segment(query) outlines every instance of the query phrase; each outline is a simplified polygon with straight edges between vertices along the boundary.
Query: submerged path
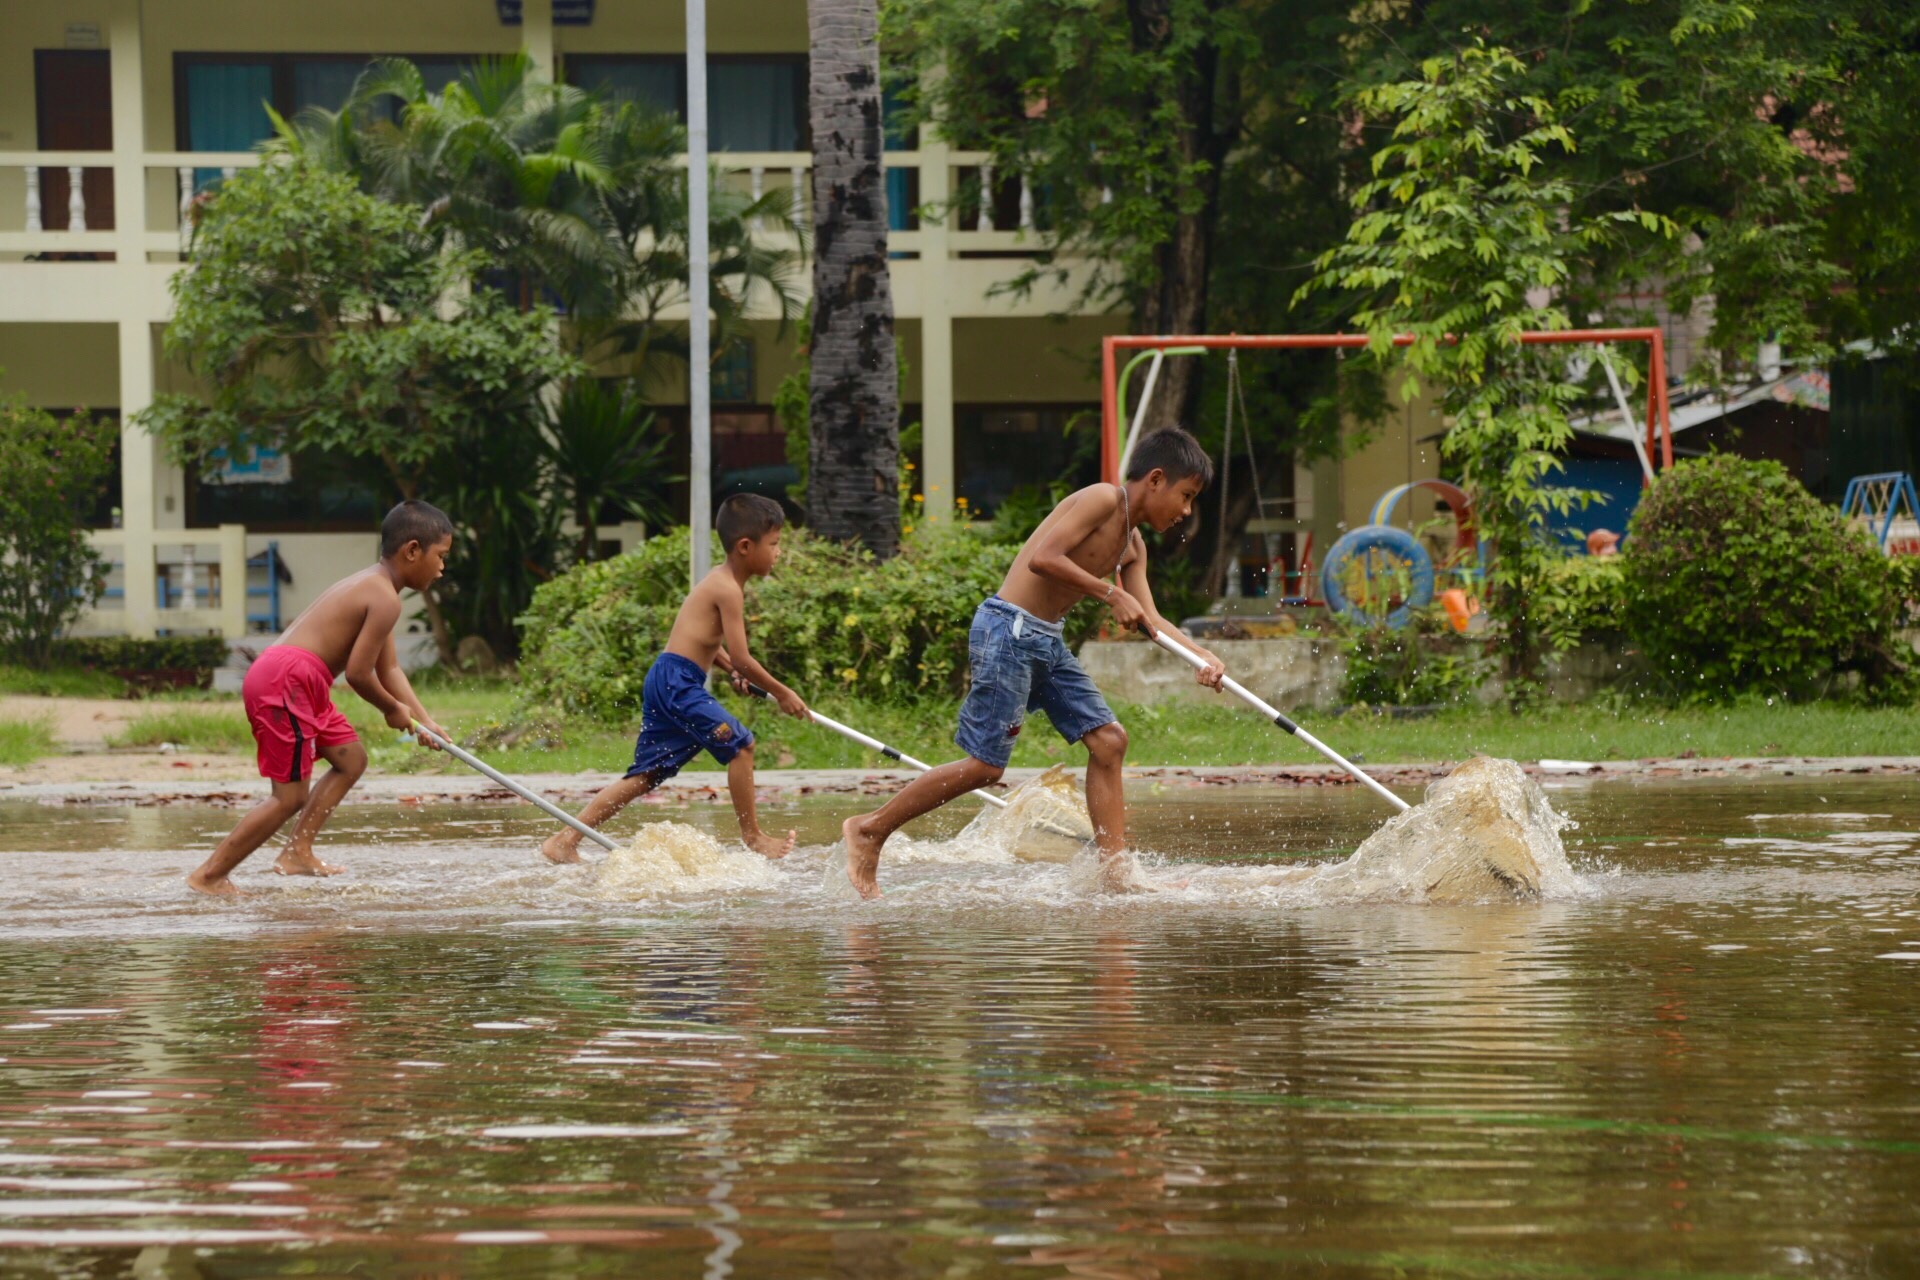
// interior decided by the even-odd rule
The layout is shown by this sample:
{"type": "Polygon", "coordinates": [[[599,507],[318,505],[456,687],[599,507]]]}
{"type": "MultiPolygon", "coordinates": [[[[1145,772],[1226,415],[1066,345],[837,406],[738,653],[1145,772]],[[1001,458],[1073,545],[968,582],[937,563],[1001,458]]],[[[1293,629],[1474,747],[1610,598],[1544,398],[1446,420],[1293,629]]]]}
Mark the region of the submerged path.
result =
{"type": "MultiPolygon", "coordinates": [[[[175,768],[208,758],[233,767],[216,776],[153,776],[154,770],[127,768],[130,756],[65,757],[59,776],[47,777],[34,766],[0,770],[0,799],[76,804],[254,803],[262,785],[247,762],[235,766],[235,757],[153,756],[175,768]]],[[[1920,757],[1776,757],[1756,758],[1674,758],[1594,762],[1520,762],[1535,777],[1596,781],[1745,777],[1874,776],[1920,775],[1920,757]]],[[[1352,779],[1332,765],[1291,764],[1242,766],[1144,766],[1127,769],[1128,779],[1150,785],[1228,787],[1239,785],[1356,786],[1352,779]]],[[[447,800],[520,803],[513,795],[482,777],[453,774],[382,774],[371,770],[347,796],[346,804],[447,800]]],[[[873,796],[892,793],[914,776],[910,771],[881,769],[773,769],[757,771],[757,788],[764,797],[779,799],[821,794],[873,796]]],[[[529,787],[554,797],[583,802],[605,784],[608,773],[518,774],[529,787]]],[[[718,771],[687,771],[668,781],[659,790],[678,799],[725,799],[725,774],[718,771]]],[[[1369,773],[1390,785],[1421,786],[1450,772],[1457,762],[1364,765],[1369,773]]],[[[1041,773],[1041,769],[1008,769],[1004,783],[1008,789],[1041,773]]]]}

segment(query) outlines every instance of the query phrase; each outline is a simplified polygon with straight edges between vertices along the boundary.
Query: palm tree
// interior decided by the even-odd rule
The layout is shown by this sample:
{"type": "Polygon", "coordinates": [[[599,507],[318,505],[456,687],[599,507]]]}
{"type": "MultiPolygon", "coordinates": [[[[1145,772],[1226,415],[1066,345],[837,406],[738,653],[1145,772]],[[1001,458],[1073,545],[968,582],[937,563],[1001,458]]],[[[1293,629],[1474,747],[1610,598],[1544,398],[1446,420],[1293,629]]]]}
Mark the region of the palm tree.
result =
{"type": "Polygon", "coordinates": [[[880,557],[891,556],[898,548],[898,396],[893,303],[889,277],[876,0],[808,0],[811,56],[809,96],[813,154],[814,228],[814,291],[810,364],[810,440],[808,518],[815,532],[836,540],[856,539],[880,557]]]}
{"type": "MultiPolygon", "coordinates": [[[[685,340],[659,320],[664,311],[685,302],[688,205],[683,167],[684,131],[672,117],[542,80],[524,54],[475,62],[439,94],[429,93],[417,67],[402,58],[371,63],[339,112],[313,108],[279,127],[281,146],[353,175],[372,193],[427,209],[426,226],[443,239],[480,250],[521,277],[528,293],[548,296],[567,312],[569,339],[588,357],[685,355],[685,340]]],[[[715,184],[709,200],[716,352],[737,335],[752,303],[769,298],[783,326],[799,315],[800,244],[751,233],[756,223],[794,232],[783,198],[772,192],[757,201],[715,184]]]]}

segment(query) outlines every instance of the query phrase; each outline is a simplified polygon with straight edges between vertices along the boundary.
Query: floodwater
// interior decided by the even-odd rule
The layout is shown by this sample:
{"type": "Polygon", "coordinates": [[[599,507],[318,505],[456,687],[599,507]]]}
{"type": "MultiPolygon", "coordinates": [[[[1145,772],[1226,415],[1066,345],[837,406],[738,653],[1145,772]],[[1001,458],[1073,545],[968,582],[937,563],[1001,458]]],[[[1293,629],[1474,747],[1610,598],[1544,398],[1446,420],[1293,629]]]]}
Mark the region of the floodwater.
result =
{"type": "MultiPolygon", "coordinates": [[[[1153,896],[1091,898],[1068,866],[1010,864],[938,844],[971,815],[959,804],[881,870],[887,898],[864,906],[833,890],[825,844],[850,804],[844,797],[771,806],[768,822],[799,827],[803,850],[780,867],[715,853],[695,832],[604,865],[555,870],[535,859],[532,810],[398,805],[343,808],[323,849],[348,875],[294,883],[243,867],[255,897],[237,907],[189,899],[178,881],[238,814],[225,808],[0,807],[0,1274],[163,1277],[279,1275],[1264,1277],[1905,1276],[1920,1274],[1920,796],[1912,779],[1572,783],[1553,790],[1575,878],[1542,902],[1439,907],[1287,893],[1260,869],[1343,857],[1388,815],[1359,788],[1134,788],[1148,878],[1192,882],[1153,896]]],[[[633,816],[727,834],[725,806],[661,804],[633,816]]]]}

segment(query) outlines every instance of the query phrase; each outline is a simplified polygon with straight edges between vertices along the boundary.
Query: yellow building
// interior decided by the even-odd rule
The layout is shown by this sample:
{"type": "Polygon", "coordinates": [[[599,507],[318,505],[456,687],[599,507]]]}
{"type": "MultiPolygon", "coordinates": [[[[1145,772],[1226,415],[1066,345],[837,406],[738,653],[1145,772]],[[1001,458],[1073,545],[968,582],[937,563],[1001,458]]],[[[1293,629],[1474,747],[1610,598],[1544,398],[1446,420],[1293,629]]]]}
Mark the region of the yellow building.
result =
{"type": "MultiPolygon", "coordinates": [[[[182,267],[181,208],[225,170],[257,162],[252,146],[269,132],[263,100],[289,116],[306,105],[337,106],[370,56],[410,56],[437,87],[469,59],[524,50],[555,78],[675,105],[684,95],[682,6],[667,0],[334,0],[313,4],[229,0],[0,0],[0,385],[56,412],[83,407],[121,420],[118,495],[95,513],[98,536],[120,567],[84,631],[265,631],[285,623],[324,586],[370,559],[377,514],[392,495],[349,458],[293,458],[285,473],[208,482],[170,463],[147,435],[126,425],[159,392],[192,389],[186,373],[159,354],[159,335],[169,316],[168,278],[182,267]],[[276,595],[264,557],[270,546],[291,577],[276,595]],[[225,589],[246,579],[253,593],[225,589]]],[[[1051,477],[1071,448],[1062,428],[1077,417],[1096,429],[1098,337],[1123,325],[1117,316],[1052,317],[1072,310],[1072,286],[1047,285],[1022,298],[997,293],[1037,247],[1031,194],[1002,176],[990,206],[919,220],[915,208],[944,208],[977,177],[984,157],[951,150],[934,136],[889,152],[894,288],[906,372],[905,420],[924,423],[923,478],[934,511],[965,495],[974,511],[989,508],[1014,485],[1051,477]]],[[[710,129],[716,162],[751,191],[791,190],[802,221],[808,206],[805,97],[807,32],[804,0],[709,0],[710,129]]],[[[716,497],[731,470],[745,472],[781,458],[771,395],[792,364],[792,337],[760,322],[749,351],[733,362],[714,409],[716,497]]],[[[1392,429],[1352,485],[1336,470],[1299,478],[1296,518],[1309,519],[1316,490],[1329,527],[1364,506],[1385,483],[1431,473],[1392,429]]],[[[662,415],[684,432],[684,407],[666,403],[662,415]]]]}

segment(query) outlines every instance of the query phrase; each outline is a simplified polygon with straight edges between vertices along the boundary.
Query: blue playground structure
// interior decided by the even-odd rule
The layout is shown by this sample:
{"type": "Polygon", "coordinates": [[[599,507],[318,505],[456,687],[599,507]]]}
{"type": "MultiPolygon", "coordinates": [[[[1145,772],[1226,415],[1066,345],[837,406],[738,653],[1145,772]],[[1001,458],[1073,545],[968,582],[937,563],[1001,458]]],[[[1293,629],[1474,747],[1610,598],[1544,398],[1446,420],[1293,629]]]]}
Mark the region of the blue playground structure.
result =
{"type": "Polygon", "coordinates": [[[1840,506],[1843,517],[1860,520],[1872,534],[1884,553],[1890,555],[1920,555],[1920,501],[1911,476],[1903,471],[1860,475],[1849,480],[1840,506]]]}

